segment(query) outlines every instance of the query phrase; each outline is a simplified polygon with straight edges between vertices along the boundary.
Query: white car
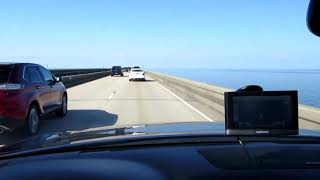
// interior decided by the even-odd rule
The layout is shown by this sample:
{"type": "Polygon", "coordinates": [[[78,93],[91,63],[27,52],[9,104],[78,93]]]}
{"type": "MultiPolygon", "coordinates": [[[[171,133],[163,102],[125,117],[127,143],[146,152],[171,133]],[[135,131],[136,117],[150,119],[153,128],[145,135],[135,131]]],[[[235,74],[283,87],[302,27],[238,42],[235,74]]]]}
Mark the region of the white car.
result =
{"type": "Polygon", "coordinates": [[[129,81],[136,80],[141,80],[145,81],[145,75],[143,70],[141,69],[139,69],[135,68],[131,70],[129,74],[129,81]]]}

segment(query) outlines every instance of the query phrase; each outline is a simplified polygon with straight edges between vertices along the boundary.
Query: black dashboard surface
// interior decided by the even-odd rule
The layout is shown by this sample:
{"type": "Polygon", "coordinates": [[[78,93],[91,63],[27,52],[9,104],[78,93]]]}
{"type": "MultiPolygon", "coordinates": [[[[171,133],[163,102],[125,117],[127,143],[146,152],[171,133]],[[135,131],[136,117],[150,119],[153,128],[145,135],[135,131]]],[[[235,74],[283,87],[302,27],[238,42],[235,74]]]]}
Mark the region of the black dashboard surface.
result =
{"type": "Polygon", "coordinates": [[[10,158],[0,161],[0,179],[227,179],[271,179],[275,178],[288,179],[320,179],[320,145],[318,140],[307,140],[295,141],[288,139],[269,141],[261,139],[259,141],[244,137],[242,141],[228,142],[201,143],[181,145],[141,146],[122,148],[111,148],[103,150],[78,151],[72,152],[49,154],[45,154],[34,156],[28,156],[10,159],[10,158]]]}

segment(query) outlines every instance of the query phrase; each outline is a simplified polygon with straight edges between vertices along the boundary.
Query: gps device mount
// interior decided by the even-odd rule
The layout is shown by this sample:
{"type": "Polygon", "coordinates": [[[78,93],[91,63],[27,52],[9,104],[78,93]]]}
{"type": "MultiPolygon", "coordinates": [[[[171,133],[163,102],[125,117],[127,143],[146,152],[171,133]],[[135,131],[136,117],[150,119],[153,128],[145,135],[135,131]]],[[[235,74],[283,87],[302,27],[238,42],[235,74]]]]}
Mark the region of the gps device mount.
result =
{"type": "Polygon", "coordinates": [[[263,92],[263,88],[261,86],[255,85],[249,85],[242,87],[237,90],[237,92],[263,92]]]}

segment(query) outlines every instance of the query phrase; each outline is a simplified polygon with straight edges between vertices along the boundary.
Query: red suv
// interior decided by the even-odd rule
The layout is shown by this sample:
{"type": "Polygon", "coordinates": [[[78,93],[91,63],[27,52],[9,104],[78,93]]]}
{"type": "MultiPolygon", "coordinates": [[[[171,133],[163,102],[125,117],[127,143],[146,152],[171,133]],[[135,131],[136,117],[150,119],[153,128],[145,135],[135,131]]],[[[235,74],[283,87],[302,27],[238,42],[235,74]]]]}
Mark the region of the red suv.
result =
{"type": "Polygon", "coordinates": [[[39,123],[40,117],[50,112],[57,111],[60,116],[65,116],[67,112],[67,94],[66,89],[63,84],[59,79],[53,76],[50,71],[39,65],[28,63],[0,63],[0,132],[11,131],[17,128],[22,127],[28,135],[36,134],[39,129],[39,123]]]}

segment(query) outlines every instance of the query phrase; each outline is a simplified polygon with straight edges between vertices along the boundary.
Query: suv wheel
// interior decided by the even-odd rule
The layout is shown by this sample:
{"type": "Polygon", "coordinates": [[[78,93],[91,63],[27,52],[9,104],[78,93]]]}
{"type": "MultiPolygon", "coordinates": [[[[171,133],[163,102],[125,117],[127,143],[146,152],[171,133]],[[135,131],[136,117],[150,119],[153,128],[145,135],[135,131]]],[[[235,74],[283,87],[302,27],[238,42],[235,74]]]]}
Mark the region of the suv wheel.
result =
{"type": "Polygon", "coordinates": [[[25,131],[27,135],[33,135],[38,133],[39,129],[39,118],[40,120],[39,115],[38,108],[34,105],[32,105],[29,110],[27,118],[25,124],[25,131]]]}
{"type": "Polygon", "coordinates": [[[64,117],[67,113],[68,108],[67,107],[67,97],[68,96],[64,95],[63,96],[60,109],[58,111],[58,115],[62,117],[64,117]]]}

